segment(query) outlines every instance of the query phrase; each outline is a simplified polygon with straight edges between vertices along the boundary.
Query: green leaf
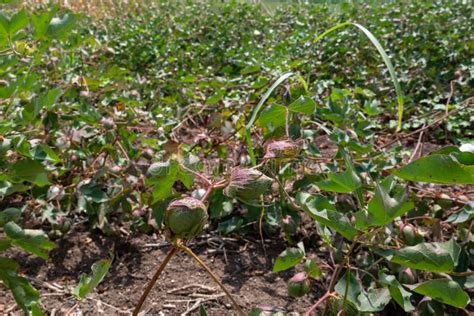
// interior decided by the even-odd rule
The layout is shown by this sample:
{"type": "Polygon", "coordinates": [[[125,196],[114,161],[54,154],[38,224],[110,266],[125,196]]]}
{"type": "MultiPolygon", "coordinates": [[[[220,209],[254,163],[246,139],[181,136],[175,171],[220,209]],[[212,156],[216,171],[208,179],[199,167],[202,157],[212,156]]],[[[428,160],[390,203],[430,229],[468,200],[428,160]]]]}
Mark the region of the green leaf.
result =
{"type": "Polygon", "coordinates": [[[415,310],[415,308],[411,302],[411,298],[412,294],[403,288],[403,287],[393,275],[388,275],[384,273],[380,273],[379,279],[382,284],[388,286],[390,293],[391,297],[403,308],[406,313],[411,312],[415,310]]]}
{"type": "Polygon", "coordinates": [[[10,258],[0,257],[0,270],[14,270],[18,269],[18,263],[10,258]]]}
{"type": "Polygon", "coordinates": [[[2,252],[8,249],[11,245],[11,241],[7,239],[2,239],[4,238],[0,239],[0,252],[2,252]]]}
{"type": "Polygon", "coordinates": [[[201,304],[199,308],[199,316],[208,316],[208,314],[204,306],[204,305],[201,304]]]}
{"type": "Polygon", "coordinates": [[[153,168],[149,167],[148,173],[157,175],[150,178],[146,180],[146,185],[153,185],[152,192],[152,204],[165,199],[170,196],[172,192],[172,188],[174,184],[178,179],[179,166],[177,162],[173,160],[166,163],[152,164],[155,165],[153,168]]]}
{"type": "Polygon", "coordinates": [[[86,200],[97,203],[102,203],[106,202],[110,199],[109,198],[100,185],[93,182],[91,182],[79,186],[78,190],[86,199],[86,200]]]}
{"type": "Polygon", "coordinates": [[[252,309],[248,315],[249,316],[260,316],[265,312],[260,308],[252,308],[252,309]]]}
{"type": "Polygon", "coordinates": [[[229,219],[224,221],[220,221],[218,225],[217,231],[225,235],[235,231],[239,229],[245,221],[241,218],[237,217],[232,217],[229,219]]]}
{"type": "Polygon", "coordinates": [[[34,110],[35,108],[34,116],[36,117],[39,113],[42,108],[44,108],[48,110],[57,102],[62,93],[61,89],[57,88],[50,90],[46,93],[38,98],[34,101],[34,110]]]}
{"type": "Polygon", "coordinates": [[[39,305],[39,303],[35,303],[31,305],[29,311],[29,316],[43,316],[44,314],[41,309],[39,305]]]}
{"type": "Polygon", "coordinates": [[[470,275],[466,277],[466,282],[465,280],[464,286],[467,288],[472,288],[470,289],[474,288],[474,275],[470,275]]]}
{"type": "Polygon", "coordinates": [[[49,25],[54,16],[59,9],[59,5],[56,5],[51,8],[51,10],[42,12],[36,12],[31,15],[32,25],[33,23],[34,29],[34,39],[38,39],[36,40],[42,39],[46,36],[49,25]]]}
{"type": "Polygon", "coordinates": [[[240,72],[242,75],[246,75],[258,72],[260,71],[260,66],[258,65],[250,65],[241,70],[240,72]]]}
{"type": "Polygon", "coordinates": [[[339,154],[343,157],[346,168],[347,171],[350,172],[351,176],[352,186],[356,187],[355,192],[359,207],[362,208],[364,204],[363,194],[362,189],[362,182],[352,162],[351,156],[350,156],[342,145],[338,145],[338,150],[339,154]]]}
{"type": "Polygon", "coordinates": [[[449,216],[447,220],[445,222],[456,224],[458,224],[466,222],[472,220],[474,217],[474,203],[470,203],[466,204],[460,211],[449,216]]]}
{"type": "Polygon", "coordinates": [[[388,288],[372,288],[365,292],[361,292],[358,297],[358,310],[361,312],[377,312],[382,311],[389,302],[390,302],[391,298],[390,292],[388,288]]]}
{"type": "Polygon", "coordinates": [[[26,251],[36,255],[44,259],[48,259],[48,251],[56,247],[56,244],[50,241],[46,234],[41,230],[23,229],[14,222],[9,222],[4,225],[4,229],[5,233],[10,240],[12,244],[18,246],[26,251]]]}
{"type": "Polygon", "coordinates": [[[435,154],[421,158],[395,171],[394,174],[403,179],[411,181],[424,182],[442,184],[474,184],[474,166],[470,165],[464,165],[460,163],[451,155],[435,154]]]}
{"type": "Polygon", "coordinates": [[[352,271],[348,271],[342,276],[335,286],[335,291],[342,297],[344,297],[350,302],[356,306],[358,306],[358,302],[357,298],[361,292],[361,286],[352,271]]]}
{"type": "Polygon", "coordinates": [[[30,152],[32,157],[36,160],[45,160],[51,162],[55,164],[59,163],[62,161],[61,159],[52,148],[45,144],[39,144],[39,145],[33,148],[30,152]]]}
{"type": "Polygon", "coordinates": [[[8,29],[8,34],[9,32],[10,37],[12,37],[19,31],[28,25],[28,18],[25,9],[19,10],[16,14],[11,17],[8,29]]]}
{"type": "Polygon", "coordinates": [[[208,97],[205,102],[206,105],[210,105],[215,104],[221,101],[223,98],[225,94],[223,91],[219,91],[214,94],[208,97]]]}
{"type": "Polygon", "coordinates": [[[81,300],[86,298],[97,286],[104,278],[106,274],[107,274],[112,263],[113,257],[108,259],[103,259],[96,262],[92,266],[92,273],[88,276],[84,274],[80,276],[80,280],[77,286],[73,289],[72,293],[81,300]]]}
{"type": "Polygon", "coordinates": [[[454,238],[452,238],[452,239],[446,242],[442,242],[434,243],[435,244],[442,249],[449,253],[453,261],[455,267],[458,265],[459,257],[461,253],[461,249],[459,245],[456,242],[454,238]]]}
{"type": "Polygon", "coordinates": [[[360,232],[356,229],[355,229],[349,219],[341,213],[337,212],[333,206],[322,196],[312,196],[308,194],[304,194],[299,193],[296,200],[300,206],[304,209],[307,214],[320,223],[333,229],[347,239],[351,240],[360,232]]]}
{"type": "Polygon", "coordinates": [[[69,35],[69,33],[73,28],[76,23],[77,19],[76,15],[71,13],[67,13],[69,14],[65,14],[62,18],[56,18],[52,19],[47,29],[47,31],[48,35],[54,38],[63,39],[69,35]]]}
{"type": "Polygon", "coordinates": [[[11,168],[12,172],[12,176],[21,179],[19,180],[27,181],[39,186],[44,186],[50,184],[48,179],[46,170],[42,163],[37,161],[26,159],[27,160],[22,160],[15,162],[11,168]]]}
{"type": "Polygon", "coordinates": [[[400,86],[399,81],[392,63],[382,46],[375,36],[371,32],[361,25],[356,23],[350,22],[343,22],[332,27],[323,32],[322,34],[318,35],[314,42],[318,42],[327,35],[341,28],[348,26],[354,26],[364,33],[371,42],[376,48],[378,52],[381,56],[389,72],[391,78],[394,85],[397,96],[398,110],[398,117],[397,132],[401,129],[403,117],[404,100],[404,96],[402,90],[400,86]]]}
{"type": "Polygon", "coordinates": [[[316,109],[316,102],[310,97],[302,95],[296,100],[289,105],[288,108],[290,111],[295,112],[303,113],[308,115],[312,115],[316,109]]]}
{"type": "Polygon", "coordinates": [[[258,122],[259,126],[274,129],[285,125],[286,119],[286,110],[285,106],[278,104],[274,103],[265,108],[261,113],[259,117],[258,122]]]}
{"type": "Polygon", "coordinates": [[[321,270],[318,264],[313,260],[308,260],[305,262],[304,269],[304,270],[307,274],[309,276],[312,278],[319,278],[322,274],[321,270]]]}
{"type": "Polygon", "coordinates": [[[345,298],[356,307],[359,312],[375,312],[382,311],[386,305],[390,302],[391,298],[388,288],[371,288],[366,291],[364,291],[360,283],[351,271],[344,274],[335,286],[335,290],[340,296],[345,298]]]}
{"type": "Polygon", "coordinates": [[[454,281],[446,279],[435,279],[433,280],[429,280],[425,282],[414,285],[406,286],[416,293],[426,296],[430,297],[435,300],[439,301],[445,304],[453,306],[459,308],[465,308],[469,304],[470,300],[469,295],[454,281]]]}
{"type": "Polygon", "coordinates": [[[322,190],[331,192],[344,193],[349,193],[355,191],[360,185],[360,181],[358,184],[355,180],[355,174],[348,170],[344,172],[334,173],[328,173],[328,179],[317,182],[316,185],[322,190]]]}
{"type": "Polygon", "coordinates": [[[0,212],[0,227],[3,227],[6,223],[11,221],[16,222],[19,220],[21,214],[21,210],[16,208],[8,208],[0,212]]]}
{"type": "Polygon", "coordinates": [[[460,250],[459,246],[453,241],[442,243],[421,243],[413,246],[402,248],[393,252],[393,257],[390,258],[391,262],[400,264],[407,267],[415,269],[433,272],[452,272],[458,260],[460,250]]]}
{"type": "Polygon", "coordinates": [[[7,181],[0,181],[0,197],[4,197],[12,194],[16,192],[22,192],[26,191],[30,189],[30,185],[26,185],[17,183],[11,183],[7,181]]]}
{"type": "Polygon", "coordinates": [[[3,37],[7,38],[9,34],[9,30],[10,18],[2,11],[0,11],[0,34],[3,37]]]}
{"type": "Polygon", "coordinates": [[[273,268],[273,272],[278,272],[283,271],[289,269],[293,267],[301,261],[304,257],[304,253],[302,249],[291,247],[293,248],[288,248],[280,254],[276,260],[273,268]]]}
{"type": "Polygon", "coordinates": [[[179,168],[178,170],[177,177],[184,185],[188,190],[191,189],[194,182],[194,175],[191,173],[182,168],[179,168]]]}
{"type": "MultiPolygon", "coordinates": [[[[391,197],[388,190],[378,183],[375,184],[376,190],[375,194],[368,204],[368,216],[365,220],[364,227],[369,226],[377,226],[386,225],[396,218],[404,214],[415,207],[413,201],[407,201],[407,196],[405,191],[401,190],[391,197]]],[[[360,227],[359,221],[358,223],[357,227],[360,227]]]]}
{"type": "Polygon", "coordinates": [[[0,257],[0,279],[3,283],[11,292],[17,304],[24,310],[27,315],[43,315],[37,304],[39,301],[39,294],[37,290],[33,288],[26,278],[19,276],[16,272],[18,266],[16,262],[8,258],[0,257]]]}
{"type": "Polygon", "coordinates": [[[164,162],[158,162],[151,164],[147,171],[147,172],[150,176],[157,177],[163,177],[173,172],[173,168],[175,168],[175,164],[170,162],[171,161],[168,161],[164,162]]]}

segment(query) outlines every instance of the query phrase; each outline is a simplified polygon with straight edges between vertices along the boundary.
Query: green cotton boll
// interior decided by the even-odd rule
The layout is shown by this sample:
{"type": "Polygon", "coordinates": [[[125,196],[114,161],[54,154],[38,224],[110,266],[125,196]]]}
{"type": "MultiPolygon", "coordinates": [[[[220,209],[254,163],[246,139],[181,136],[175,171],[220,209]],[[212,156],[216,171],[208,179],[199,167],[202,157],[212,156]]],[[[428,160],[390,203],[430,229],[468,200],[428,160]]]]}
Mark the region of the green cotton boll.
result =
{"type": "Polygon", "coordinates": [[[201,201],[192,197],[187,197],[170,202],[165,212],[164,217],[164,223],[167,229],[168,229],[173,240],[180,239],[189,240],[201,233],[208,219],[207,208],[201,201]]]}
{"type": "Polygon", "coordinates": [[[271,186],[273,180],[259,171],[254,169],[237,168],[232,171],[229,183],[224,192],[225,195],[231,198],[235,198],[245,203],[257,202],[261,195],[265,193],[271,186]]]}
{"type": "Polygon", "coordinates": [[[402,224],[400,227],[400,232],[401,238],[407,245],[412,246],[416,245],[417,241],[417,231],[415,227],[413,225],[409,224],[402,224]]]}
{"type": "Polygon", "coordinates": [[[399,282],[403,284],[415,284],[417,280],[416,272],[413,270],[409,268],[407,268],[400,271],[398,277],[399,282]]]}
{"type": "Polygon", "coordinates": [[[288,292],[289,295],[296,298],[301,297],[310,292],[311,288],[310,286],[310,282],[305,272],[300,272],[292,277],[289,281],[287,288],[288,292]]]}

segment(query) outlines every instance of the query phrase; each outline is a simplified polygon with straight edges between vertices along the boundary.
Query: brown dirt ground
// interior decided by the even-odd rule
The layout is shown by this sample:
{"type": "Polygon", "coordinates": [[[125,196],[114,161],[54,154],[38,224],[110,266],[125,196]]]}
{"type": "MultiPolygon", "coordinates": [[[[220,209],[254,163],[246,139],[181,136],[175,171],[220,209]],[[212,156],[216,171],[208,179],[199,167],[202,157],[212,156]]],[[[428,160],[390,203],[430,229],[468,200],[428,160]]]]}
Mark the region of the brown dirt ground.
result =
{"type": "MultiPolygon", "coordinates": [[[[73,315],[125,315],[130,313],[138,300],[144,287],[170,248],[169,243],[161,236],[107,237],[98,232],[89,232],[86,227],[74,227],[65,237],[57,242],[59,247],[50,252],[50,259],[46,262],[39,258],[19,251],[12,251],[7,255],[21,263],[21,273],[40,291],[42,306],[52,315],[64,315],[69,312],[73,315]],[[96,261],[107,257],[110,252],[114,253],[115,258],[108,274],[104,280],[86,300],[79,302],[68,293],[76,284],[81,274],[90,272],[91,265],[96,261]]],[[[285,247],[285,242],[266,240],[266,256],[257,238],[236,236],[227,238],[216,236],[204,236],[189,245],[222,280],[240,303],[247,311],[254,307],[268,307],[287,312],[305,312],[322,294],[321,285],[316,283],[312,293],[298,300],[288,297],[286,290],[286,282],[295,272],[272,273],[272,262],[285,247]]],[[[201,297],[204,305],[210,315],[235,315],[229,300],[223,296],[213,299],[209,297],[222,294],[205,272],[183,253],[178,253],[170,262],[147,299],[142,310],[147,315],[178,315],[183,313],[195,304],[201,297]]],[[[0,286],[0,314],[22,315],[21,311],[15,304],[9,292],[0,286]]],[[[195,315],[199,312],[198,308],[188,314],[195,315]]]]}

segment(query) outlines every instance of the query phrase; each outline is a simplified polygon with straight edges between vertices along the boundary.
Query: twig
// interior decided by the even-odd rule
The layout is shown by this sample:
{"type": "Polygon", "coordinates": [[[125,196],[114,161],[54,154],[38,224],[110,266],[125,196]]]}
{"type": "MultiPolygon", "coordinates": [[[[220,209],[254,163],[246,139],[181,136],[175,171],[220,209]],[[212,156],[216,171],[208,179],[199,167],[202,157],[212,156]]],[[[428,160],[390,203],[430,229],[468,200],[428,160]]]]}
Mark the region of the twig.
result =
{"type": "Polygon", "coordinates": [[[199,173],[189,168],[183,164],[180,164],[180,167],[186,171],[190,173],[203,180],[208,186],[212,186],[212,181],[206,177],[199,173]]]}
{"type": "MultiPolygon", "coordinates": [[[[424,131],[422,131],[419,135],[418,139],[417,144],[409,160],[408,161],[409,164],[415,157],[421,144],[422,144],[423,134],[424,136],[424,131]]],[[[420,152],[420,157],[422,154],[422,152],[420,152]]],[[[425,126],[424,124],[423,127],[425,126]]]]}
{"type": "Polygon", "coordinates": [[[204,194],[201,198],[201,202],[204,202],[212,192],[213,190],[225,187],[227,184],[228,183],[224,180],[216,183],[211,183],[208,188],[204,194]]]}
{"type": "Polygon", "coordinates": [[[97,303],[100,303],[107,307],[115,310],[121,313],[126,313],[127,315],[130,311],[128,310],[124,310],[112,305],[100,300],[94,298],[86,297],[86,299],[94,301],[97,303]]]}
{"type": "Polygon", "coordinates": [[[464,272],[449,272],[448,274],[455,276],[467,276],[474,275],[474,271],[466,271],[464,272]]]}
{"type": "MultiPolygon", "coordinates": [[[[330,283],[327,290],[327,293],[332,293],[339,275],[343,268],[345,264],[347,264],[349,260],[349,257],[354,249],[355,246],[357,241],[358,237],[356,236],[351,244],[347,254],[346,253],[345,259],[343,263],[338,264],[332,275],[330,283]]],[[[328,304],[326,304],[323,311],[322,315],[325,315],[328,307],[328,304]]],[[[309,312],[305,315],[310,316],[309,312]]],[[[310,310],[310,312],[313,308],[313,306],[310,310]]]]}
{"type": "Polygon", "coordinates": [[[178,288],[177,288],[170,290],[166,293],[171,294],[172,294],[191,288],[199,288],[209,292],[214,292],[217,290],[214,288],[199,284],[189,284],[178,288]]]}
{"type": "Polygon", "coordinates": [[[169,246],[169,245],[168,241],[167,243],[148,243],[143,245],[144,248],[148,247],[153,248],[160,248],[169,246]]]}
{"type": "Polygon", "coordinates": [[[326,300],[331,297],[335,296],[335,293],[333,292],[326,292],[307,312],[305,315],[306,316],[312,316],[315,311],[316,311],[317,307],[321,304],[326,300]]]}
{"type": "Polygon", "coordinates": [[[145,289],[145,290],[142,295],[132,314],[133,316],[137,316],[142,306],[148,295],[151,290],[162,272],[176,251],[176,248],[173,246],[168,253],[164,260],[155,273],[145,289]]]}
{"type": "Polygon", "coordinates": [[[79,302],[76,302],[65,314],[65,316],[69,316],[79,304],[79,302]]]}
{"type": "Polygon", "coordinates": [[[261,209],[258,223],[259,231],[260,241],[265,258],[268,258],[264,241],[263,232],[263,222],[265,214],[265,210],[263,198],[262,196],[261,201],[261,209]]]}
{"type": "Polygon", "coordinates": [[[127,161],[130,161],[129,155],[128,154],[122,145],[118,139],[116,143],[122,153],[125,157],[127,161]]]}

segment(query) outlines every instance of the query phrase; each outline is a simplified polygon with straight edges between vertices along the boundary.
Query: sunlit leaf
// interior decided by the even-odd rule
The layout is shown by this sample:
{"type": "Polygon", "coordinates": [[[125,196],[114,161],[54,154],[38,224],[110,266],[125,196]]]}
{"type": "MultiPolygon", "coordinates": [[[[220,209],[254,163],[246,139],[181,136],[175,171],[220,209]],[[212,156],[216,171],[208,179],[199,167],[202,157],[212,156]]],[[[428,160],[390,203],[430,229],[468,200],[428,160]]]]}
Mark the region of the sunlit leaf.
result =
{"type": "Polygon", "coordinates": [[[302,260],[304,256],[304,253],[302,249],[298,248],[288,248],[280,254],[277,258],[273,267],[273,272],[278,272],[286,270],[292,268],[302,260]]]}
{"type": "Polygon", "coordinates": [[[443,184],[474,184],[474,165],[464,165],[459,162],[451,155],[434,154],[434,155],[427,156],[414,161],[407,165],[395,171],[394,174],[403,179],[411,181],[424,182],[443,184]]]}
{"type": "Polygon", "coordinates": [[[85,275],[86,274],[81,275],[78,285],[73,289],[72,293],[80,299],[85,299],[97,286],[103,280],[105,276],[108,272],[113,260],[112,258],[108,259],[103,259],[96,262],[92,266],[92,271],[89,276],[85,275]]]}
{"type": "Polygon", "coordinates": [[[12,244],[17,246],[46,260],[48,257],[48,251],[56,247],[56,244],[50,241],[46,234],[41,230],[23,229],[14,222],[8,222],[3,227],[6,235],[10,239],[12,244]]]}
{"type": "Polygon", "coordinates": [[[459,308],[465,308],[469,304],[470,300],[469,295],[454,281],[446,279],[433,279],[425,282],[414,285],[408,286],[411,290],[419,294],[427,296],[432,298],[445,304],[453,306],[459,308]]]}
{"type": "Polygon", "coordinates": [[[390,258],[391,262],[400,264],[407,267],[415,269],[433,272],[452,272],[459,258],[460,248],[453,240],[445,243],[422,243],[412,246],[402,248],[393,252],[393,254],[390,258]]]}

